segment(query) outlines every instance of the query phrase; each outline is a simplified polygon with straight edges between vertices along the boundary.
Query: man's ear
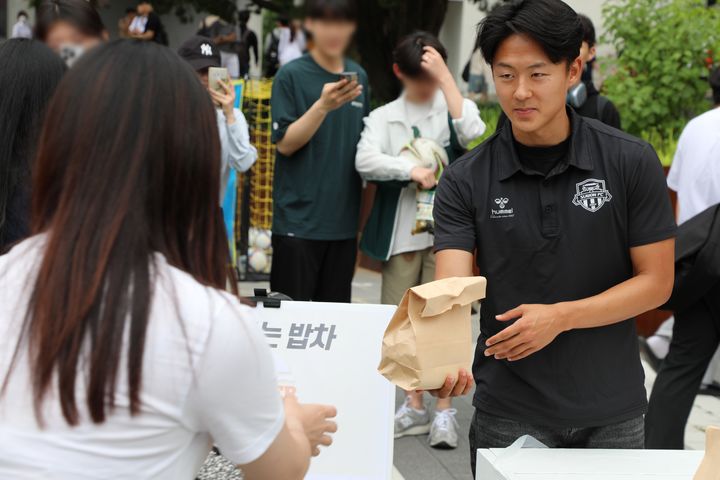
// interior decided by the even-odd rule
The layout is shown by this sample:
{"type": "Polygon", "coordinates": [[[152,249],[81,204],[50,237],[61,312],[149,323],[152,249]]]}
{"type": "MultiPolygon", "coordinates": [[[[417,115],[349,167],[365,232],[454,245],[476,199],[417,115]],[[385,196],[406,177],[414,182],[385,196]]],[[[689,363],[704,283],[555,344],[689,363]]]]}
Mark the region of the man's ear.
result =
{"type": "Polygon", "coordinates": [[[313,22],[311,18],[305,18],[303,23],[304,25],[304,29],[312,33],[312,30],[313,22]]]}
{"type": "Polygon", "coordinates": [[[393,63],[392,69],[393,67],[393,72],[398,79],[402,81],[403,79],[403,74],[400,70],[399,65],[398,67],[397,63],[393,63]]]}
{"type": "Polygon", "coordinates": [[[569,66],[568,70],[569,76],[568,80],[570,85],[574,85],[578,83],[581,77],[583,68],[583,61],[579,55],[569,66]]]}

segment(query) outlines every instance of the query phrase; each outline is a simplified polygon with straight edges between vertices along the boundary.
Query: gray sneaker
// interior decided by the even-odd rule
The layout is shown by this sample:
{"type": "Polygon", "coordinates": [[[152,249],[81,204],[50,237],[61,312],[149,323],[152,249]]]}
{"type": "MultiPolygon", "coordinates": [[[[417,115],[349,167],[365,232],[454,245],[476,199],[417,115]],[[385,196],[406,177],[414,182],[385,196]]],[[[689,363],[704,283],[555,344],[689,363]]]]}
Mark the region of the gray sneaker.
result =
{"type": "Polygon", "coordinates": [[[434,420],[430,430],[429,443],[432,448],[441,449],[455,449],[458,445],[458,437],[457,430],[459,427],[455,417],[457,410],[453,408],[444,410],[436,411],[434,420]]]}
{"type": "Polygon", "coordinates": [[[394,438],[399,438],[404,436],[419,435],[427,434],[430,430],[430,416],[427,409],[423,412],[419,412],[409,406],[409,398],[406,398],[404,403],[397,411],[395,415],[395,433],[394,438]]]}

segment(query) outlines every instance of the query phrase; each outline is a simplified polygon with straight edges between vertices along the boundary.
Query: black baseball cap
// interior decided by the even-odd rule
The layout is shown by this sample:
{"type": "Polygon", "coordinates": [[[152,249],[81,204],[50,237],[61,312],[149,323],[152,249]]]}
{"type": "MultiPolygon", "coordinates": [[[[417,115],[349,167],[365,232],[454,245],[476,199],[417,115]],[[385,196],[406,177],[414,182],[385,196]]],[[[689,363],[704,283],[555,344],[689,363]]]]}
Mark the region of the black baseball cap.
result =
{"type": "Polygon", "coordinates": [[[178,50],[178,54],[191,65],[193,69],[197,71],[212,67],[221,67],[221,61],[220,53],[217,47],[211,39],[201,36],[194,36],[184,42],[178,50]]]}

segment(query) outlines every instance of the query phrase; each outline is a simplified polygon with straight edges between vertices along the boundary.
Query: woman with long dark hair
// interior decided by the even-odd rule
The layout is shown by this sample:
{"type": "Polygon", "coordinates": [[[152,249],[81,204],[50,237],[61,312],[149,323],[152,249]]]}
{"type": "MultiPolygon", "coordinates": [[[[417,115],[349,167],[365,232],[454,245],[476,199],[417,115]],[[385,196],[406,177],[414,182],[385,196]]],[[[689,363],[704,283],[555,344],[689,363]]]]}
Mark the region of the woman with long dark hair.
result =
{"type": "Polygon", "coordinates": [[[53,52],[40,42],[26,39],[12,39],[0,43],[0,119],[0,255],[12,244],[28,235],[30,219],[30,183],[31,161],[38,139],[46,105],[65,71],[65,65],[53,52]]]}
{"type": "Polygon", "coordinates": [[[101,46],[84,56],[62,81],[49,108],[37,156],[33,183],[32,236],[0,260],[0,478],[26,479],[44,476],[60,479],[192,479],[214,442],[228,459],[242,466],[247,479],[303,479],[312,453],[332,441],[326,433],[335,430],[333,407],[299,405],[293,395],[279,396],[271,352],[249,309],[223,290],[228,281],[227,246],[218,205],[220,148],[214,108],[193,70],[172,51],[155,43],[125,40],[101,46]]]}
{"type": "Polygon", "coordinates": [[[37,9],[36,20],[36,37],[62,56],[70,64],[74,63],[81,55],[91,48],[108,39],[108,33],[96,8],[88,0],[43,0],[37,9]]]}

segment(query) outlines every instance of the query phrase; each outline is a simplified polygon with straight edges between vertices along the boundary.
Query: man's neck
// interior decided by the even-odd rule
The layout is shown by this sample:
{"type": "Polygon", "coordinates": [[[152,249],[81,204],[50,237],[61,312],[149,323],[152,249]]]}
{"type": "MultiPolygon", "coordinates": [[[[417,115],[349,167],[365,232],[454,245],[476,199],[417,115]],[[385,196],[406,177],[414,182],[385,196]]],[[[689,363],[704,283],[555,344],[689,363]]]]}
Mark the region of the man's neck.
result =
{"type": "Polygon", "coordinates": [[[416,105],[425,105],[433,102],[434,98],[429,100],[422,100],[418,99],[406,91],[405,94],[405,101],[408,103],[416,105]]]}
{"type": "Polygon", "coordinates": [[[310,54],[317,64],[326,70],[332,73],[342,73],[344,69],[344,56],[332,56],[326,55],[318,49],[316,48],[310,51],[310,54]]]}
{"type": "Polygon", "coordinates": [[[512,132],[515,140],[523,145],[533,147],[545,147],[557,145],[566,140],[571,135],[571,127],[569,118],[566,110],[562,109],[554,119],[536,131],[532,132],[524,132],[517,130],[513,125],[512,132]]]}

